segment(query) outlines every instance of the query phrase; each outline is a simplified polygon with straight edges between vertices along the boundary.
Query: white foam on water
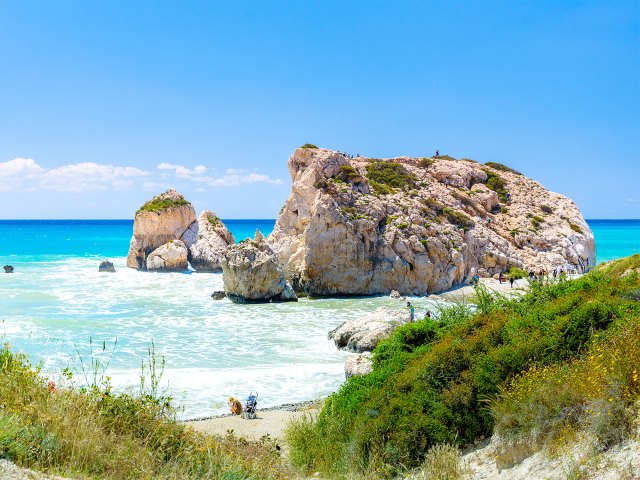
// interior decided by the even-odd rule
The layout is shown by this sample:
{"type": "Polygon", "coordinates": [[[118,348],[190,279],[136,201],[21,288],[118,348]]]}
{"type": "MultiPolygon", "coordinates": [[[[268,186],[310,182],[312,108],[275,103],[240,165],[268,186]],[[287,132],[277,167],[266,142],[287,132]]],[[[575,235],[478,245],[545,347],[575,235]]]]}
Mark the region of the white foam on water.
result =
{"type": "MultiPolygon", "coordinates": [[[[140,367],[153,340],[157,354],[165,356],[166,367],[163,379],[168,383],[168,393],[184,406],[184,418],[190,418],[221,413],[226,409],[227,396],[245,397],[251,390],[258,390],[262,406],[312,399],[336,390],[344,379],[343,363],[347,354],[337,350],[333,342],[327,339],[327,332],[346,320],[365,314],[381,306],[403,307],[404,303],[384,297],[327,299],[313,300],[304,298],[294,303],[236,305],[227,300],[215,301],[210,297],[212,291],[223,289],[222,274],[140,272],[126,268],[126,258],[112,258],[117,273],[98,273],[99,258],[72,258],[22,265],[17,273],[0,276],[0,330],[15,347],[29,354],[34,362],[42,361],[45,369],[53,375],[69,365],[77,371],[76,380],[83,381],[81,358],[90,378],[92,361],[109,362],[108,374],[117,390],[139,385],[140,367]]],[[[418,311],[432,304],[424,299],[412,299],[418,311]]]]}

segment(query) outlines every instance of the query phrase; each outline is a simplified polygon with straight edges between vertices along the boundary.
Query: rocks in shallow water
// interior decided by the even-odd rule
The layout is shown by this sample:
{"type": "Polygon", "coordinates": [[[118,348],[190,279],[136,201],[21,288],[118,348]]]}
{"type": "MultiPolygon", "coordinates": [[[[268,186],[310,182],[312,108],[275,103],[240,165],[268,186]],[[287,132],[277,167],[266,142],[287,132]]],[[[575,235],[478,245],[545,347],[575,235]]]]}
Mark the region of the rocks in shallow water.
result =
{"type": "Polygon", "coordinates": [[[147,269],[151,271],[183,271],[188,269],[187,252],[186,244],[179,240],[173,240],[158,248],[151,252],[147,258],[146,263],[147,269]]]}
{"type": "Polygon", "coordinates": [[[275,256],[265,241],[246,240],[229,248],[226,252],[222,262],[224,286],[227,297],[235,303],[256,303],[297,301],[297,296],[276,261],[275,256]]]}
{"type": "Polygon", "coordinates": [[[5,273],[13,273],[14,269],[14,267],[10,265],[5,265],[3,268],[5,273]]]}
{"type": "Polygon", "coordinates": [[[134,229],[127,260],[127,267],[143,270],[147,268],[147,257],[155,250],[174,240],[183,240],[183,246],[188,247],[195,238],[194,230],[197,226],[195,212],[192,206],[184,197],[174,190],[168,190],[143,205],[136,213],[134,223],[134,229]]]}
{"type": "Polygon", "coordinates": [[[215,213],[209,210],[204,210],[199,216],[197,224],[197,235],[195,241],[189,249],[189,262],[196,271],[201,271],[212,272],[221,270],[221,261],[227,248],[235,243],[234,237],[221,220],[217,217],[215,213]]]}
{"type": "Polygon", "coordinates": [[[214,291],[211,296],[213,299],[214,300],[221,300],[225,298],[226,298],[226,292],[224,291],[214,291]]]}
{"type": "Polygon", "coordinates": [[[105,260],[100,263],[99,268],[99,272],[104,272],[115,273],[115,268],[113,264],[113,263],[108,260],[105,260]]]}
{"type": "Polygon", "coordinates": [[[345,374],[346,380],[352,376],[357,375],[363,375],[372,372],[372,356],[370,352],[365,352],[361,354],[351,355],[345,360],[344,368],[345,370],[345,374]]]}
{"type": "Polygon", "coordinates": [[[333,340],[337,347],[343,349],[359,353],[367,351],[372,351],[382,339],[388,338],[392,331],[400,325],[409,322],[409,312],[387,307],[380,307],[370,314],[361,317],[346,321],[328,334],[329,339],[333,340]]]}

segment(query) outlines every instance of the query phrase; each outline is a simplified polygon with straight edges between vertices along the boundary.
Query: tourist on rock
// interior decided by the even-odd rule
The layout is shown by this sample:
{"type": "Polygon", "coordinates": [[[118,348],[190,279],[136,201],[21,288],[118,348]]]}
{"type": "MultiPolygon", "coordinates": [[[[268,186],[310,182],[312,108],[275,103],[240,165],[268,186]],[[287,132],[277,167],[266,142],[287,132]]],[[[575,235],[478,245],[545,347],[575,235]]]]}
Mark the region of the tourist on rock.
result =
{"type": "Polygon", "coordinates": [[[409,309],[410,313],[410,321],[413,322],[414,322],[415,316],[415,309],[411,304],[410,302],[407,302],[407,308],[409,309]]]}

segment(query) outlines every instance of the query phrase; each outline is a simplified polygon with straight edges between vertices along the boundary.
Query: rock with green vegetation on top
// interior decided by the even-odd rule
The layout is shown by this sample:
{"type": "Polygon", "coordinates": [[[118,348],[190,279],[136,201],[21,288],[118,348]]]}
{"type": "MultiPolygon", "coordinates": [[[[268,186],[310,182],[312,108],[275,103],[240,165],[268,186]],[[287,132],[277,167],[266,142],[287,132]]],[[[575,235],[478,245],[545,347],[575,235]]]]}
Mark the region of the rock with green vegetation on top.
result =
{"type": "Polygon", "coordinates": [[[393,289],[404,295],[437,293],[462,283],[474,268],[482,278],[508,271],[513,266],[527,269],[552,271],[556,267],[570,265],[577,269],[595,265],[595,248],[593,235],[574,202],[559,194],[548,191],[537,182],[502,164],[461,161],[445,156],[426,158],[399,157],[386,159],[355,157],[323,148],[298,148],[289,159],[288,165],[293,180],[291,193],[268,240],[289,281],[298,289],[316,295],[354,295],[387,294],[393,289]]]}
{"type": "Polygon", "coordinates": [[[141,270],[147,270],[147,258],[154,250],[174,240],[182,240],[188,249],[193,243],[193,231],[197,226],[195,211],[190,203],[180,194],[174,190],[167,190],[144,204],[135,214],[133,234],[127,259],[127,266],[141,270]]]}

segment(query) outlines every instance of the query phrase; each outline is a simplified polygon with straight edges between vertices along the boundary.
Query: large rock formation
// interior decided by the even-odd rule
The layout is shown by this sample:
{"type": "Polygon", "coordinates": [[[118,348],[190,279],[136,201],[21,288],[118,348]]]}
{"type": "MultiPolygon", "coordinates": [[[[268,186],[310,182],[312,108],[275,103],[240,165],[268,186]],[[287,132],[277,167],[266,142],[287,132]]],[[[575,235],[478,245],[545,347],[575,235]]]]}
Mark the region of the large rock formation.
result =
{"type": "Polygon", "coordinates": [[[189,261],[192,267],[197,271],[204,271],[210,272],[222,270],[221,261],[228,247],[235,244],[235,240],[233,236],[221,220],[211,210],[205,210],[198,216],[197,227],[197,232],[195,240],[189,249],[189,261]]]}
{"type": "Polygon", "coordinates": [[[159,247],[149,254],[146,260],[146,264],[147,270],[154,271],[182,271],[187,270],[188,266],[187,255],[187,249],[185,243],[180,240],[174,240],[159,247]]]}
{"type": "Polygon", "coordinates": [[[221,259],[229,245],[235,244],[234,238],[221,220],[211,210],[204,210],[196,220],[195,211],[189,202],[175,190],[168,190],[143,205],[136,213],[134,223],[134,230],[127,259],[127,266],[131,268],[173,271],[188,269],[187,261],[195,270],[209,272],[221,270],[221,259]],[[179,240],[185,249],[186,257],[182,258],[183,250],[173,243],[174,240],[179,240]],[[156,251],[153,261],[149,262],[149,256],[156,251]]]}
{"type": "Polygon", "coordinates": [[[389,293],[393,288],[403,294],[421,294],[442,292],[463,281],[473,268],[482,276],[490,276],[514,266],[537,270],[572,264],[580,268],[595,264],[594,237],[573,201],[559,194],[548,191],[538,183],[500,164],[490,163],[483,165],[472,161],[447,158],[414,158],[402,157],[380,160],[361,157],[351,158],[339,152],[316,148],[299,148],[288,160],[293,182],[292,192],[268,240],[287,276],[295,288],[317,295],[389,293]]]}
{"type": "Polygon", "coordinates": [[[143,205],[136,213],[134,223],[134,230],[127,259],[127,267],[143,270],[147,269],[147,257],[153,251],[174,240],[181,240],[188,249],[195,241],[197,234],[197,223],[193,207],[184,197],[174,190],[168,190],[143,205]]]}
{"type": "Polygon", "coordinates": [[[367,351],[372,351],[382,339],[387,339],[394,329],[403,324],[409,322],[410,316],[409,311],[400,310],[387,307],[380,307],[370,314],[352,319],[342,323],[340,326],[329,332],[328,338],[334,342],[338,348],[360,353],[367,351]]]}
{"type": "Polygon", "coordinates": [[[256,240],[246,240],[229,248],[222,260],[224,287],[227,296],[233,303],[255,303],[293,301],[297,301],[297,297],[290,284],[286,279],[283,271],[276,261],[275,255],[264,240],[256,235],[256,240]]]}

